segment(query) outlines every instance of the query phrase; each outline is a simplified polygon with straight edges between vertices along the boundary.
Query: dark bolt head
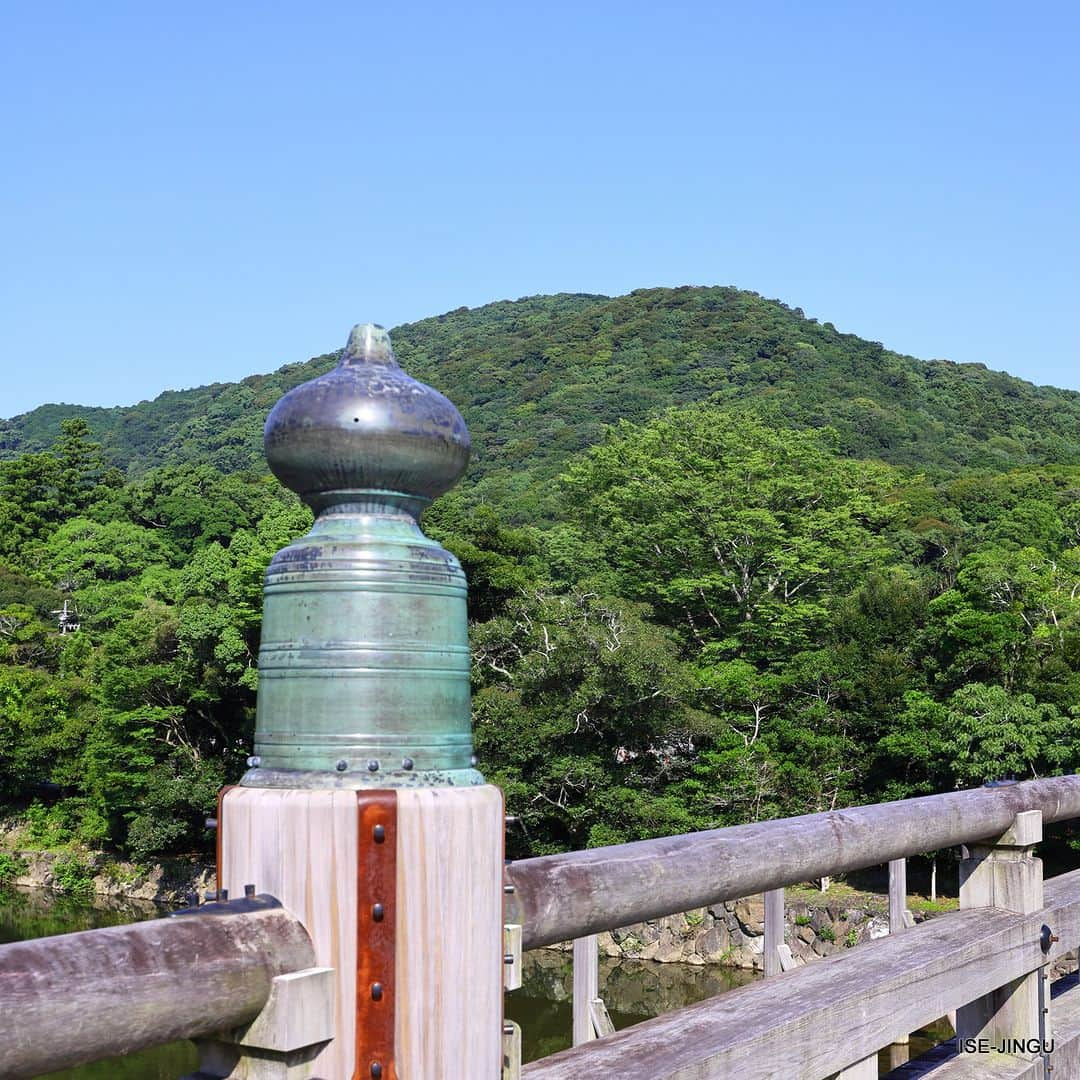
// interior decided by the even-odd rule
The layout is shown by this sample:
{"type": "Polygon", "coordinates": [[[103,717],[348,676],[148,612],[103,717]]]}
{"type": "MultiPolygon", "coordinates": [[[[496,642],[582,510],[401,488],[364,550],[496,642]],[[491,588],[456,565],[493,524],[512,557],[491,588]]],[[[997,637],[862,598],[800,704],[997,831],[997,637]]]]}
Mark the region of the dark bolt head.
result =
{"type": "Polygon", "coordinates": [[[370,1068],[370,1074],[373,1080],[379,1080],[383,1075],[383,1066],[378,1062],[372,1062],[370,1068]]]}
{"type": "Polygon", "coordinates": [[[376,982],[371,985],[371,996],[374,1001],[380,1001],[383,996],[383,987],[381,983],[376,982]]]}
{"type": "Polygon", "coordinates": [[[512,966],[515,962],[515,956],[512,954],[504,954],[503,960],[505,965],[512,966]]]}
{"type": "Polygon", "coordinates": [[[368,771],[373,773],[378,771],[380,767],[380,764],[378,760],[373,759],[368,761],[367,766],[368,771]]]}
{"type": "Polygon", "coordinates": [[[383,904],[379,903],[372,904],[372,918],[374,922],[382,922],[385,913],[383,904]]]}
{"type": "Polygon", "coordinates": [[[229,891],[226,889],[222,889],[220,893],[220,900],[223,902],[228,902],[229,896],[229,891]]]}
{"type": "Polygon", "coordinates": [[[255,896],[256,888],[254,884],[245,884],[244,889],[244,894],[246,898],[251,898],[255,896]]]}
{"type": "Polygon", "coordinates": [[[504,893],[508,895],[514,894],[516,890],[515,885],[511,883],[504,884],[504,893]]]}
{"type": "Polygon", "coordinates": [[[1059,937],[1053,933],[1050,927],[1044,924],[1041,928],[1040,935],[1040,945],[1043,952],[1046,953],[1050,952],[1051,945],[1059,941],[1059,937]]]}
{"type": "Polygon", "coordinates": [[[503,1026],[503,1034],[506,1036],[512,1036],[514,1033],[514,1025],[511,1023],[505,1023],[503,1026]]]}
{"type": "Polygon", "coordinates": [[[348,767],[348,763],[345,759],[341,759],[337,761],[336,766],[337,771],[342,772],[346,771],[348,767]]]}
{"type": "Polygon", "coordinates": [[[385,829],[383,825],[379,824],[373,827],[373,838],[376,843],[383,843],[385,839],[385,829]]]}
{"type": "Polygon", "coordinates": [[[402,760],[402,768],[406,771],[411,771],[414,767],[414,762],[412,758],[407,757],[402,760]]]}

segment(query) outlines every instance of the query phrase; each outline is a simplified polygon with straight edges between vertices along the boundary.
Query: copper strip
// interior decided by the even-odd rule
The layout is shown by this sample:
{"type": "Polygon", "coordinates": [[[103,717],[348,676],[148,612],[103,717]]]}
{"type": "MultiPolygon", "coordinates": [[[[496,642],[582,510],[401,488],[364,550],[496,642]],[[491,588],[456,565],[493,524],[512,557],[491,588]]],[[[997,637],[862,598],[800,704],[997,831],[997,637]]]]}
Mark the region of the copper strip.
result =
{"type": "Polygon", "coordinates": [[[395,1049],[395,952],[396,907],[397,795],[392,789],[358,793],[358,887],[356,1011],[356,1064],[353,1080],[396,1080],[395,1049]]]}

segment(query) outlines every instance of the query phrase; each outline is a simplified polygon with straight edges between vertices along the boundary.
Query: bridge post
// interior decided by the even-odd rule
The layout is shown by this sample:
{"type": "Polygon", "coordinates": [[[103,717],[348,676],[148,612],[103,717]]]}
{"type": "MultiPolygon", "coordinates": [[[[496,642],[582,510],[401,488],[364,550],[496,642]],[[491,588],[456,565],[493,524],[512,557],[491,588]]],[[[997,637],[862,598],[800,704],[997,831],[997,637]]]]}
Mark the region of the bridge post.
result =
{"type": "Polygon", "coordinates": [[[781,952],[784,941],[785,889],[765,890],[763,894],[763,951],[763,972],[766,977],[780,974],[784,969],[781,952]]]}
{"type": "MultiPolygon", "coordinates": [[[[1021,914],[1032,914],[1044,907],[1042,862],[1033,856],[1033,849],[1042,839],[1042,811],[1032,810],[1017,814],[1011,827],[993,842],[970,846],[970,857],[960,862],[960,908],[994,907],[1021,914]]],[[[1044,976],[1041,969],[1008,983],[959,1009],[957,1013],[956,1030],[959,1038],[988,1038],[995,1047],[1007,1039],[1037,1040],[1047,1027],[1040,1009],[1040,983],[1044,976]]]]}
{"type": "MultiPolygon", "coordinates": [[[[455,557],[421,533],[419,518],[427,504],[458,481],[469,459],[469,437],[463,421],[450,401],[402,372],[384,329],[369,325],[354,328],[336,369],[287,393],[265,423],[265,446],[271,470],[316,513],[313,529],[274,556],[266,576],[254,755],[240,785],[223,791],[219,807],[219,886],[237,896],[249,883],[277,897],[301,919],[312,939],[318,964],[334,968],[334,1036],[311,1061],[306,1076],[347,1080],[427,1080],[499,1077],[502,1064],[503,908],[503,808],[501,794],[476,771],[471,739],[465,578],[455,557]]],[[[251,1060],[233,1070],[203,1075],[262,1077],[251,1060]]]]}

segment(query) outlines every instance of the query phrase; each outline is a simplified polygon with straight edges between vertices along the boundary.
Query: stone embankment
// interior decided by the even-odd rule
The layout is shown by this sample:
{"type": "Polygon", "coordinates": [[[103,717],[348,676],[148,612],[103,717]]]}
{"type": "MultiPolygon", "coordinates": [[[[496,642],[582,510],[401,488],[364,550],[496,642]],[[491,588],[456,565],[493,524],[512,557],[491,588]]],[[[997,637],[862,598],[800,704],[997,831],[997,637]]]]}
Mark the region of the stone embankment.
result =
{"type": "Polygon", "coordinates": [[[113,862],[96,853],[73,855],[61,852],[16,850],[8,852],[18,860],[18,869],[10,882],[19,887],[71,892],[72,881],[86,882],[85,894],[108,900],[146,902],[162,906],[184,906],[194,892],[201,900],[207,889],[215,888],[215,873],[213,867],[194,859],[172,859],[148,868],[113,862]]]}
{"type": "MultiPolygon", "coordinates": [[[[761,895],[671,916],[598,935],[600,956],[700,965],[717,964],[754,971],[763,970],[764,934],[764,905],[761,895]]],[[[855,903],[833,901],[824,893],[819,904],[798,900],[786,903],[784,940],[789,944],[797,965],[841,952],[862,942],[885,936],[890,932],[887,914],[855,903]]],[[[915,921],[922,921],[924,915],[916,914],[915,921]]],[[[556,948],[569,949],[568,944],[556,948]]]]}

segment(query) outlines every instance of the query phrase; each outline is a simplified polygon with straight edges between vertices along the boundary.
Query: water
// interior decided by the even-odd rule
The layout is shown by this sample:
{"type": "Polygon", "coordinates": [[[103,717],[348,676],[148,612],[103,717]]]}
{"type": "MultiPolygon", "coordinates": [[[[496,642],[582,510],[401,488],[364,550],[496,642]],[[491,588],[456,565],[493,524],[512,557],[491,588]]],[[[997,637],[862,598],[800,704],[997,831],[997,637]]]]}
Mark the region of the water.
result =
{"type": "MultiPolygon", "coordinates": [[[[715,995],[756,978],[750,973],[721,968],[641,961],[600,959],[600,989],[616,1029],[715,995]]],[[[506,995],[506,1017],[521,1025],[523,1033],[523,1061],[530,1061],[568,1047],[571,1042],[571,966],[569,954],[547,950],[525,954],[522,988],[506,995]]],[[[37,890],[7,890],[0,893],[0,943],[78,931],[137,921],[163,914],[152,906],[93,906],[37,890]]],[[[197,1056],[191,1043],[187,1041],[48,1075],[51,1080],[174,1080],[196,1069],[197,1056]]]]}

